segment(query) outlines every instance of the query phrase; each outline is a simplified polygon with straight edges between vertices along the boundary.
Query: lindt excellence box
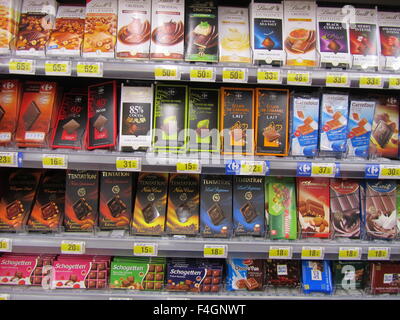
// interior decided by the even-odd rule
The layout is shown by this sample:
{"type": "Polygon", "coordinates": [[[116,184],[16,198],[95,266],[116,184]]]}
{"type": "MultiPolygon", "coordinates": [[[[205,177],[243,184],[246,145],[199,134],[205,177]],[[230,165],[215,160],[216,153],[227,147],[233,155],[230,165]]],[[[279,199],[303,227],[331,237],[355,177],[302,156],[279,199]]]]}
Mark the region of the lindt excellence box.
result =
{"type": "Polygon", "coordinates": [[[400,70],[400,15],[396,12],[390,12],[378,11],[378,18],[380,41],[380,64],[384,69],[389,70],[400,70]]]}
{"type": "Polygon", "coordinates": [[[20,81],[16,80],[0,80],[0,144],[5,145],[9,144],[13,139],[17,124],[20,106],[22,89],[22,85],[20,81]]]}
{"type": "Polygon", "coordinates": [[[0,3],[0,55],[5,55],[10,53],[13,46],[14,42],[18,29],[19,22],[20,16],[20,12],[22,0],[2,0],[0,3]]]}

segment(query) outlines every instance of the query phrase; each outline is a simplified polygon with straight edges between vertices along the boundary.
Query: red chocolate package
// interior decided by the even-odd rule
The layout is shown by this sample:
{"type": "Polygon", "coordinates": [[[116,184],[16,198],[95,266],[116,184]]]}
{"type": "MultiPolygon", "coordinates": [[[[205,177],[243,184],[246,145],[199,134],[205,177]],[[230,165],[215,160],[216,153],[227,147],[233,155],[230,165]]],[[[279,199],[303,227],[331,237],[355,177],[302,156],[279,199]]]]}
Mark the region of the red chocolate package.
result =
{"type": "Polygon", "coordinates": [[[87,133],[88,149],[107,148],[112,148],[116,146],[117,126],[117,84],[115,80],[110,82],[89,86],[88,91],[88,116],[87,133]]]}
{"type": "Polygon", "coordinates": [[[400,262],[376,262],[371,264],[371,274],[370,272],[371,280],[371,294],[383,294],[387,293],[396,294],[400,293],[400,262]]]}
{"type": "Polygon", "coordinates": [[[15,132],[17,123],[19,111],[21,95],[21,83],[17,80],[0,80],[0,145],[5,145],[9,144],[12,140],[15,132]]]}

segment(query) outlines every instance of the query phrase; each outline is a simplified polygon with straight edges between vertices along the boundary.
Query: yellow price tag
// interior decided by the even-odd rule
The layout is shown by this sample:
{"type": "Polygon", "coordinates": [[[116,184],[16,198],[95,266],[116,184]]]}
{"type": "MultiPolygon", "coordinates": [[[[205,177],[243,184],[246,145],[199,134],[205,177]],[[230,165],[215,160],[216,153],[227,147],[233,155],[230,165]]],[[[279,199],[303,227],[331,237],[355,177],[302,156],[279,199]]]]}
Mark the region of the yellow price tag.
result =
{"type": "Polygon", "coordinates": [[[57,168],[66,169],[67,167],[67,156],[65,155],[43,155],[42,162],[43,169],[44,168],[57,168]]]}
{"type": "Polygon", "coordinates": [[[215,73],[213,68],[194,68],[192,67],[190,71],[190,80],[193,81],[215,81],[215,73]]]}
{"type": "Polygon", "coordinates": [[[299,85],[307,85],[311,83],[310,73],[308,72],[288,72],[287,75],[287,82],[288,84],[299,85]]]}
{"type": "Polygon", "coordinates": [[[390,77],[389,80],[389,89],[400,89],[400,77],[390,77]]]}
{"type": "Polygon", "coordinates": [[[323,259],[324,257],[324,251],[322,247],[303,247],[301,253],[301,258],[304,259],[323,259]]]}
{"type": "Polygon", "coordinates": [[[291,259],[292,257],[292,248],[290,247],[270,247],[269,252],[269,258],[272,259],[291,259]]]}
{"type": "Polygon", "coordinates": [[[13,157],[8,155],[0,155],[0,165],[11,165],[13,162],[13,157]]]}
{"type": "Polygon", "coordinates": [[[126,158],[118,157],[116,160],[116,167],[117,171],[141,171],[141,159],[139,158],[126,158]]]}
{"type": "Polygon", "coordinates": [[[71,63],[67,61],[46,61],[45,64],[45,71],[46,75],[71,75],[71,63]]]}
{"type": "Polygon", "coordinates": [[[379,178],[391,178],[400,177],[400,166],[391,166],[381,165],[379,178]]]}
{"type": "Polygon", "coordinates": [[[158,245],[155,243],[135,243],[133,248],[133,252],[135,256],[157,256],[158,254],[158,245]]]}
{"type": "Polygon", "coordinates": [[[85,242],[81,241],[62,241],[61,246],[61,253],[66,254],[84,254],[85,252],[85,242]]]}
{"type": "Polygon", "coordinates": [[[280,71],[273,71],[269,70],[259,69],[257,72],[257,81],[260,83],[281,83],[280,71]]]}
{"type": "Polygon", "coordinates": [[[155,79],[158,80],[180,80],[180,74],[178,74],[178,70],[177,67],[155,67],[154,71],[155,79]]]}
{"type": "Polygon", "coordinates": [[[390,258],[390,248],[386,247],[371,247],[369,248],[368,249],[368,260],[389,260],[390,258]]]}
{"type": "Polygon", "coordinates": [[[372,75],[368,76],[360,76],[359,81],[359,86],[362,88],[382,88],[383,86],[382,78],[381,76],[377,76],[372,75]]]}
{"type": "Polygon", "coordinates": [[[222,80],[225,82],[247,82],[247,69],[241,68],[223,68],[222,76],[222,80]]]}
{"type": "Polygon", "coordinates": [[[196,173],[200,174],[201,172],[201,166],[199,161],[193,160],[189,160],[191,161],[183,161],[177,162],[176,167],[176,171],[179,173],[196,173]]]}
{"type": "Polygon", "coordinates": [[[10,239],[0,239],[0,252],[12,252],[12,240],[10,239]]]}
{"type": "Polygon", "coordinates": [[[10,295],[8,294],[0,294],[0,301],[3,301],[10,300],[10,295]]]}
{"type": "Polygon", "coordinates": [[[103,63],[84,63],[82,62],[77,64],[77,74],[78,76],[89,77],[102,77],[103,75],[103,63]]]}
{"type": "Polygon", "coordinates": [[[35,65],[33,60],[13,59],[9,61],[9,73],[16,74],[35,74],[35,65]]]}
{"type": "Polygon", "coordinates": [[[347,74],[343,73],[327,73],[326,80],[326,84],[327,86],[340,87],[344,87],[349,86],[349,78],[347,74]]]}
{"type": "Polygon", "coordinates": [[[340,248],[339,249],[339,260],[360,260],[361,258],[361,248],[350,248],[342,247],[340,248]]]}
{"type": "Polygon", "coordinates": [[[240,175],[265,175],[266,170],[266,166],[265,162],[261,161],[244,161],[246,160],[242,161],[241,160],[240,175]]]}
{"type": "Polygon", "coordinates": [[[16,152],[0,152],[0,166],[5,167],[18,167],[18,153],[16,152]]]}
{"type": "Polygon", "coordinates": [[[225,245],[205,245],[204,248],[204,257],[208,257],[225,258],[227,257],[227,246],[225,245]]]}
{"type": "Polygon", "coordinates": [[[336,172],[336,165],[333,163],[313,163],[312,165],[311,176],[314,177],[334,177],[336,172]]]}

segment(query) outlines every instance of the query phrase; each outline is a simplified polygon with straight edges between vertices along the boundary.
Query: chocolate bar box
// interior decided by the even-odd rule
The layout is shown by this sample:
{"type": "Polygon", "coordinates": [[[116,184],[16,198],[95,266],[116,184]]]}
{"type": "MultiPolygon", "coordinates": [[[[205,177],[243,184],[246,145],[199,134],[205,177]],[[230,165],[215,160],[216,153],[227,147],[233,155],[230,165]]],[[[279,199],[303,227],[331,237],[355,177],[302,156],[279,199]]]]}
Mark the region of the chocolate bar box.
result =
{"type": "Polygon", "coordinates": [[[0,20],[0,55],[10,55],[16,33],[18,32],[18,26],[20,18],[20,12],[22,0],[5,0],[0,2],[0,9],[2,13],[0,20]]]}
{"type": "Polygon", "coordinates": [[[154,132],[153,135],[153,146],[156,151],[160,151],[181,152],[185,151],[187,140],[186,132],[187,122],[188,89],[188,87],[184,85],[175,85],[157,84],[155,90],[154,118],[153,125],[154,132]]]}
{"type": "Polygon", "coordinates": [[[287,156],[289,147],[288,142],[288,131],[289,109],[289,90],[283,89],[272,89],[256,88],[256,118],[255,122],[256,140],[256,155],[264,155],[287,156]]]}
{"type": "Polygon", "coordinates": [[[276,287],[281,287],[296,288],[300,286],[301,276],[301,269],[299,260],[270,260],[266,260],[265,269],[265,280],[267,286],[276,287]]]}
{"type": "Polygon", "coordinates": [[[367,263],[360,261],[335,261],[333,269],[336,289],[351,290],[364,289],[365,287],[368,273],[367,272],[367,263]]]}
{"type": "Polygon", "coordinates": [[[64,223],[65,231],[70,232],[92,232],[97,224],[98,216],[99,181],[99,173],[95,171],[68,170],[66,176],[65,212],[64,223]]]}
{"type": "Polygon", "coordinates": [[[370,280],[371,284],[371,294],[398,294],[400,291],[400,264],[397,262],[375,262],[371,264],[370,280]]]}
{"type": "Polygon", "coordinates": [[[265,219],[264,196],[264,177],[234,176],[233,181],[233,213],[234,235],[243,235],[262,236],[265,232],[265,219]]]}
{"type": "Polygon", "coordinates": [[[255,104],[254,101],[255,94],[254,89],[246,88],[231,88],[221,87],[221,125],[220,127],[223,135],[222,138],[222,154],[238,154],[251,155],[254,151],[254,113],[253,109],[255,104]]]}
{"type": "Polygon", "coordinates": [[[381,60],[380,64],[384,69],[389,70],[399,70],[400,66],[400,17],[397,12],[383,11],[378,11],[378,19],[380,39],[380,56],[381,60]]]}
{"type": "Polygon", "coordinates": [[[200,198],[200,231],[203,237],[220,237],[227,238],[231,236],[233,231],[232,210],[232,177],[225,175],[221,176],[213,175],[201,175],[200,198]]]}
{"type": "Polygon", "coordinates": [[[164,173],[140,173],[137,184],[135,205],[132,224],[132,230],[133,234],[158,235],[163,234],[165,226],[168,183],[168,174],[164,173]]]}
{"type": "Polygon", "coordinates": [[[261,291],[263,290],[265,275],[265,261],[260,259],[227,259],[227,265],[226,288],[229,291],[245,290],[250,291],[261,291]]]}
{"type": "Polygon", "coordinates": [[[220,101],[219,89],[205,88],[195,88],[189,87],[189,114],[188,118],[189,140],[188,144],[189,151],[220,152],[219,120],[219,99],[220,101]]]}
{"type": "MultiPolygon", "coordinates": [[[[21,82],[17,80],[0,80],[0,102],[1,100],[0,109],[0,144],[5,145],[9,144],[14,138],[14,135],[17,125],[18,118],[21,100],[22,86],[21,82]]],[[[0,51],[1,49],[1,35],[0,37],[0,51]]],[[[1,16],[0,19],[1,22],[1,16]]]]}
{"type": "Polygon", "coordinates": [[[304,293],[320,292],[322,293],[331,294],[333,291],[332,276],[330,261],[326,260],[322,261],[315,261],[304,260],[302,263],[302,286],[304,293]]]}

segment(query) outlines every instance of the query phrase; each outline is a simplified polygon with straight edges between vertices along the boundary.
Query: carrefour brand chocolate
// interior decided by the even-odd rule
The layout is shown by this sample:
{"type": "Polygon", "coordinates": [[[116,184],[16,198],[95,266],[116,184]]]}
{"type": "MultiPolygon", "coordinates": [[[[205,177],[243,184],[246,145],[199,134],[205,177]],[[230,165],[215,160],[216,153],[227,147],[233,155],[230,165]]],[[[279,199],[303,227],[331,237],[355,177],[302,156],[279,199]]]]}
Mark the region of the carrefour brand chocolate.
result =
{"type": "Polygon", "coordinates": [[[300,268],[300,260],[267,260],[265,268],[266,282],[266,286],[279,287],[283,287],[296,288],[300,286],[301,275],[300,268]]]}
{"type": "Polygon", "coordinates": [[[392,12],[378,11],[378,19],[380,39],[381,50],[380,51],[384,59],[383,64],[383,68],[389,70],[400,70],[400,17],[397,12],[392,12]]]}
{"type": "MultiPolygon", "coordinates": [[[[20,81],[16,80],[1,80],[0,83],[0,144],[5,145],[9,144],[13,139],[13,138],[17,125],[18,118],[21,100],[21,92],[22,86],[20,81]]],[[[0,35],[0,53],[1,51],[1,37],[0,35]]]]}

